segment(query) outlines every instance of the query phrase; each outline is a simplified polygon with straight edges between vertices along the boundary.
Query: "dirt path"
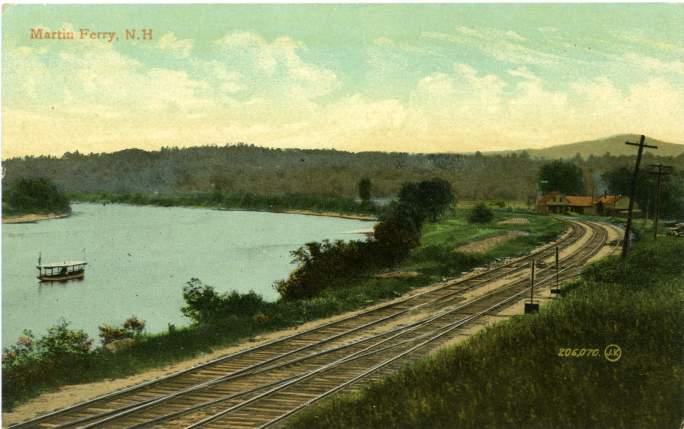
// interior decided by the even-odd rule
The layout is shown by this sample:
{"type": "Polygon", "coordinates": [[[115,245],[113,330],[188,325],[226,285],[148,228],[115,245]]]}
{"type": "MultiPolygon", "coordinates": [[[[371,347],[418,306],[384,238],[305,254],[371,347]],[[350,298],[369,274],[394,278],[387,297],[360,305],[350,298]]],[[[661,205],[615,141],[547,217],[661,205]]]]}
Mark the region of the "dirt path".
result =
{"type": "Polygon", "coordinates": [[[473,242],[457,247],[455,251],[466,253],[484,253],[500,244],[518,237],[528,235],[528,233],[521,231],[510,231],[500,235],[487,238],[473,242]]]}
{"type": "Polygon", "coordinates": [[[527,225],[530,223],[528,218],[522,217],[513,217],[515,218],[511,218],[501,221],[497,222],[497,224],[502,225],[508,224],[519,225],[527,225]]]}

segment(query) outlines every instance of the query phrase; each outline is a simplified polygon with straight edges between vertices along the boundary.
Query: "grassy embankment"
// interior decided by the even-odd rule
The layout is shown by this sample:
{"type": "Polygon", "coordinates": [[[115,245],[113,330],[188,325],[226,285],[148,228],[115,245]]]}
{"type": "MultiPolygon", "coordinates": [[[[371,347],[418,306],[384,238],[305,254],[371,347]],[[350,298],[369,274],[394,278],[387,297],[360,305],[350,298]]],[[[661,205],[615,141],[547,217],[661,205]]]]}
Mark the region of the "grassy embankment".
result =
{"type": "Polygon", "coordinates": [[[166,207],[178,206],[215,208],[222,209],[234,209],[277,212],[281,211],[306,210],[314,212],[331,212],[343,214],[364,215],[372,215],[377,213],[376,205],[365,203],[349,198],[335,197],[294,193],[278,195],[262,195],[250,193],[224,193],[220,192],[202,193],[193,193],[167,195],[102,193],[92,194],[76,193],[70,194],[72,200],[78,202],[111,203],[138,205],[150,205],[166,207]]]}
{"type": "Polygon", "coordinates": [[[684,267],[681,263],[684,240],[666,237],[655,242],[643,241],[636,246],[625,263],[615,257],[596,263],[585,270],[582,279],[566,287],[564,298],[545,307],[536,316],[518,316],[489,328],[464,343],[449,348],[407,367],[394,376],[366,388],[357,394],[348,394],[322,402],[289,423],[289,428],[511,428],[675,428],[680,424],[682,372],[681,302],[684,297],[684,267]],[[604,349],[611,344],[619,345],[623,353],[617,362],[609,362],[604,355],[604,349]],[[598,349],[597,356],[572,356],[573,351],[581,355],[581,349],[598,349]],[[568,356],[560,356],[562,349],[573,349],[568,356]]]}
{"type": "Polygon", "coordinates": [[[192,357],[219,347],[227,346],[262,333],[276,330],[356,309],[385,299],[394,298],[414,288],[428,285],[444,276],[451,276],[488,262],[499,256],[521,254],[556,236],[563,230],[563,226],[552,218],[499,210],[490,224],[474,225],[466,223],[466,210],[459,209],[437,223],[424,225],[422,244],[412,252],[408,259],[395,269],[402,271],[419,271],[420,275],[412,278],[380,278],[365,276],[350,281],[348,287],[327,289],[313,299],[281,300],[271,303],[253,299],[248,305],[239,304],[240,315],[228,318],[219,326],[213,324],[176,328],[164,333],[142,335],[131,348],[114,353],[99,348],[65,364],[55,364],[54,359],[27,358],[19,362],[19,368],[5,368],[3,380],[3,406],[5,410],[40,393],[63,385],[125,376],[192,357]],[[506,232],[512,230],[529,231],[529,236],[515,238],[500,245],[485,254],[464,254],[452,251],[455,247],[470,241],[506,232]],[[501,220],[510,217],[527,217],[531,222],[526,225],[496,224],[501,220]]]}

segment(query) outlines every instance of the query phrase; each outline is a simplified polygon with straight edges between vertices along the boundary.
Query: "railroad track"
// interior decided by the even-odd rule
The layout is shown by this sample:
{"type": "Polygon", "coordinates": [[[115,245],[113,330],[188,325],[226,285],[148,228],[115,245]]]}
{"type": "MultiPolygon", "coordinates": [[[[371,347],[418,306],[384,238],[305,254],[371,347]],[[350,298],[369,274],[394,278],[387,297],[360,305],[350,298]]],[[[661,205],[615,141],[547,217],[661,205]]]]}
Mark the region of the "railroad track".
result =
{"type": "MultiPolygon", "coordinates": [[[[483,273],[445,283],[441,286],[334,322],[219,359],[180,373],[105,396],[12,427],[15,428],[42,427],[257,427],[276,423],[301,408],[340,389],[380,376],[450,340],[465,327],[477,322],[481,317],[518,300],[527,291],[528,281],[523,275],[531,258],[547,259],[553,256],[555,244],[564,249],[586,240],[580,249],[561,258],[566,270],[562,276],[576,275],[573,266],[579,266],[602,247],[606,239],[606,229],[592,223],[570,222],[570,231],[556,243],[542,248],[530,255],[503,264],[483,273]],[[504,285],[473,299],[464,300],[463,292],[504,279],[511,279],[504,285]]],[[[546,279],[549,269],[539,272],[541,282],[547,282],[554,274],[546,279]]]]}

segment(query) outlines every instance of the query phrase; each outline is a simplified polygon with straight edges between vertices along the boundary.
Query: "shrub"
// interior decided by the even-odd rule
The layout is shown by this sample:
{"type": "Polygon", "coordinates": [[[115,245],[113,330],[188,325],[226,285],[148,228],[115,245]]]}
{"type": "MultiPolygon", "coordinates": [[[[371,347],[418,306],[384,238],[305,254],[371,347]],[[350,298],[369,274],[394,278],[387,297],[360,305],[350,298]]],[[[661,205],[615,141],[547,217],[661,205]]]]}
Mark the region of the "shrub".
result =
{"type": "Polygon", "coordinates": [[[468,217],[468,221],[471,223],[488,223],[492,221],[494,214],[484,203],[479,203],[472,209],[468,217]]]}
{"type": "Polygon", "coordinates": [[[145,321],[139,319],[135,316],[131,316],[131,317],[124,321],[123,326],[124,329],[134,334],[135,337],[141,335],[145,327],[145,321]]]}
{"type": "Polygon", "coordinates": [[[186,305],[182,309],[183,314],[197,324],[205,324],[233,318],[251,317],[269,305],[260,296],[253,291],[243,294],[234,291],[222,294],[217,293],[213,287],[203,284],[199,279],[193,278],[186,285],[183,290],[183,295],[186,305]]]}
{"type": "Polygon", "coordinates": [[[14,345],[4,349],[2,361],[3,369],[19,366],[35,358],[35,338],[31,330],[24,330],[22,334],[14,345]]]}
{"type": "Polygon", "coordinates": [[[40,338],[37,342],[39,353],[48,358],[53,359],[56,363],[62,361],[79,360],[86,356],[90,353],[93,342],[83,330],[68,330],[69,322],[62,319],[58,324],[48,329],[47,335],[40,338]]]}
{"type": "Polygon", "coordinates": [[[272,320],[271,316],[267,315],[262,312],[258,312],[253,316],[253,320],[256,324],[261,325],[262,325],[266,324],[272,320]]]}
{"type": "Polygon", "coordinates": [[[388,266],[394,265],[407,257],[411,249],[417,246],[420,242],[420,230],[423,219],[419,212],[415,211],[412,207],[399,203],[391,208],[383,217],[380,223],[377,224],[374,229],[374,235],[383,265],[388,266]]]}
{"type": "Polygon", "coordinates": [[[135,316],[132,316],[123,322],[122,326],[115,326],[104,324],[99,326],[99,336],[102,340],[102,344],[106,345],[118,340],[135,338],[141,335],[145,327],[145,321],[139,319],[135,316]]]}
{"type": "Polygon", "coordinates": [[[120,340],[126,338],[130,338],[131,336],[124,328],[105,324],[98,326],[99,332],[99,337],[101,338],[103,346],[115,341],[120,340]]]}
{"type": "Polygon", "coordinates": [[[294,299],[311,297],[319,293],[322,289],[338,284],[340,280],[353,278],[377,265],[379,246],[374,242],[353,241],[345,242],[340,240],[333,242],[325,240],[321,242],[311,242],[290,253],[294,258],[293,262],[298,263],[298,267],[289,275],[287,280],[274,282],[274,286],[281,296],[286,299],[294,299]]]}
{"type": "Polygon", "coordinates": [[[203,285],[201,281],[196,278],[192,278],[183,289],[183,295],[186,305],[181,310],[184,315],[199,324],[207,322],[216,319],[219,311],[219,296],[212,287],[203,285]]]}
{"type": "Polygon", "coordinates": [[[24,393],[30,388],[44,382],[47,377],[57,380],[73,380],[79,376],[82,369],[92,355],[92,346],[93,342],[83,330],[70,330],[68,321],[61,320],[58,324],[50,328],[45,336],[36,339],[31,331],[26,330],[14,345],[4,349],[2,365],[3,373],[2,381],[3,399],[8,398],[14,399],[24,393]]]}
{"type": "Polygon", "coordinates": [[[420,229],[427,218],[434,220],[448,209],[455,200],[450,184],[441,178],[417,183],[405,183],[400,190],[398,202],[393,202],[384,212],[374,230],[374,240],[369,242],[357,241],[348,242],[338,241],[332,243],[328,241],[308,243],[291,253],[298,266],[285,281],[275,281],[274,286],[282,298],[289,299],[309,298],[319,294],[324,289],[342,284],[346,280],[362,275],[373,269],[390,267],[404,260],[420,242],[420,229]]]}

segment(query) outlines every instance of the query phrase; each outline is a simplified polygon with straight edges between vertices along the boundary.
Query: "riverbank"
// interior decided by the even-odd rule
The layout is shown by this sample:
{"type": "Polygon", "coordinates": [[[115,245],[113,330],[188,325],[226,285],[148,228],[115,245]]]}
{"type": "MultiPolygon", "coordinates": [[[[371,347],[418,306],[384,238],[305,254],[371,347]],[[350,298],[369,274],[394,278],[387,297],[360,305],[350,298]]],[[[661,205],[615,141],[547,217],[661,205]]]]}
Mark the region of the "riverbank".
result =
{"type": "Polygon", "coordinates": [[[287,210],[283,213],[313,216],[334,217],[338,218],[355,220],[370,221],[377,221],[377,217],[373,216],[348,214],[336,212],[331,212],[327,211],[319,212],[307,210],[287,210]]]}
{"type": "Polygon", "coordinates": [[[656,241],[637,242],[626,262],[615,255],[588,267],[580,280],[563,288],[564,297],[543,307],[537,316],[520,316],[501,322],[466,341],[406,367],[394,376],[372,384],[358,392],[335,397],[315,405],[287,424],[287,428],[375,428],[394,427],[417,428],[481,428],[518,427],[541,428],[652,428],[677,427],[680,423],[681,385],[684,368],[680,354],[682,348],[680,303],[684,295],[684,267],[679,261],[684,248],[684,241],[663,236],[656,241]]]}
{"type": "Polygon", "coordinates": [[[48,213],[42,214],[32,213],[28,214],[9,216],[2,216],[2,224],[12,224],[35,223],[41,221],[59,219],[70,217],[70,213],[48,213]]]}
{"type": "Polygon", "coordinates": [[[374,203],[363,203],[350,198],[331,197],[318,195],[298,194],[262,195],[239,192],[231,193],[213,192],[211,193],[196,193],[163,195],[151,194],[128,194],[106,193],[89,194],[81,193],[70,194],[70,198],[76,202],[82,202],[112,204],[148,205],[166,207],[198,207],[223,210],[250,211],[299,214],[306,215],[334,217],[359,220],[375,220],[379,209],[374,203]]]}
{"type": "MultiPolygon", "coordinates": [[[[327,211],[319,211],[309,210],[293,209],[279,210],[240,208],[201,206],[175,206],[178,207],[203,208],[213,210],[224,211],[247,212],[272,213],[285,214],[303,215],[307,216],[328,217],[343,219],[366,221],[374,222],[378,220],[377,216],[360,214],[353,214],[341,212],[327,211]]],[[[127,203],[115,203],[118,204],[129,204],[127,203]]]]}

